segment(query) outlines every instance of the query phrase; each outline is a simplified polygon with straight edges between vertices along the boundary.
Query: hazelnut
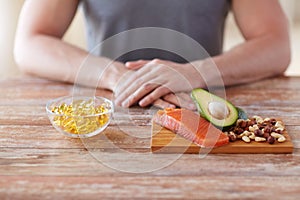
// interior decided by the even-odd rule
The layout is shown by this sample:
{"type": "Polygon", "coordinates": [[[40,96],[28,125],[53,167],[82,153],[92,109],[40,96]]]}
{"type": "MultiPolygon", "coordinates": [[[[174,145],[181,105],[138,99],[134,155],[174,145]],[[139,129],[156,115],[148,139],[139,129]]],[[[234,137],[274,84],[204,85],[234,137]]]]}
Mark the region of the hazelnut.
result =
{"type": "Polygon", "coordinates": [[[234,131],[234,133],[238,134],[238,135],[243,133],[245,131],[241,128],[236,128],[234,131]]]}
{"type": "Polygon", "coordinates": [[[255,136],[262,137],[263,137],[264,133],[263,134],[262,130],[258,129],[254,131],[255,136]]]}
{"type": "Polygon", "coordinates": [[[264,133],[263,137],[267,139],[268,137],[269,139],[270,134],[268,133],[264,133]]]}
{"type": "Polygon", "coordinates": [[[252,118],[247,122],[247,126],[252,126],[256,124],[257,124],[256,121],[256,119],[252,118]]]}
{"type": "Polygon", "coordinates": [[[240,122],[239,126],[242,128],[246,128],[247,126],[247,122],[243,120],[243,121],[240,122]]]}
{"type": "Polygon", "coordinates": [[[270,123],[274,126],[276,123],[277,122],[276,119],[272,118],[270,119],[270,123]]]}
{"type": "Polygon", "coordinates": [[[270,144],[274,144],[275,142],[275,138],[273,136],[269,136],[267,139],[267,142],[270,144]]]}
{"type": "Polygon", "coordinates": [[[235,140],[237,139],[236,135],[232,132],[231,131],[228,135],[230,143],[231,142],[237,141],[235,140]]]}
{"type": "Polygon", "coordinates": [[[271,133],[272,131],[272,127],[268,126],[267,126],[263,129],[264,131],[264,133],[271,133]]]}

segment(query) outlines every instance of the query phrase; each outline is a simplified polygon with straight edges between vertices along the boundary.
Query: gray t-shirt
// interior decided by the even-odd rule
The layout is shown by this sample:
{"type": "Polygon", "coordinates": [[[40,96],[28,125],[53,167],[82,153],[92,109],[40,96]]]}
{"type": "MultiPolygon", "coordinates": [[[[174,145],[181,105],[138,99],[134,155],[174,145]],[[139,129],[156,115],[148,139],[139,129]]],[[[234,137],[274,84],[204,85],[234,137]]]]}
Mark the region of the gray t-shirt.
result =
{"type": "MultiPolygon", "coordinates": [[[[81,4],[85,15],[88,46],[88,49],[91,50],[104,40],[123,31],[135,28],[146,27],[159,27],[166,28],[178,31],[187,35],[195,40],[204,47],[207,52],[212,56],[222,53],[223,39],[224,23],[230,7],[230,0],[81,0],[81,4]]],[[[131,60],[159,58],[179,62],[185,62],[185,60],[171,53],[153,49],[144,49],[132,52],[122,56],[117,60],[125,62],[131,60]]],[[[101,49],[97,50],[92,54],[110,57],[110,55],[106,54],[101,49]]],[[[116,44],[119,46],[126,46],[126,40],[116,44]]]]}

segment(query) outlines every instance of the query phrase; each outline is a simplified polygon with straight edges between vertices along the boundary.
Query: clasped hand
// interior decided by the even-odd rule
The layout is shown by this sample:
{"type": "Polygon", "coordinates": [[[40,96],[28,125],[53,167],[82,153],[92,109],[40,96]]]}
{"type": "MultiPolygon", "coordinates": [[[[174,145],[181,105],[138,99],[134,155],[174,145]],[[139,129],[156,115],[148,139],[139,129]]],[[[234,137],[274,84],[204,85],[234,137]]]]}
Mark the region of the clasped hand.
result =
{"type": "Polygon", "coordinates": [[[125,80],[119,81],[115,90],[114,91],[116,98],[115,103],[123,107],[129,107],[132,105],[137,103],[143,107],[153,104],[161,104],[160,107],[175,106],[185,107],[189,109],[196,109],[190,98],[188,93],[194,88],[200,86],[199,84],[201,77],[198,71],[190,64],[181,64],[163,60],[155,59],[151,61],[142,60],[131,62],[127,62],[125,66],[129,69],[135,71],[127,76],[125,80]]]}

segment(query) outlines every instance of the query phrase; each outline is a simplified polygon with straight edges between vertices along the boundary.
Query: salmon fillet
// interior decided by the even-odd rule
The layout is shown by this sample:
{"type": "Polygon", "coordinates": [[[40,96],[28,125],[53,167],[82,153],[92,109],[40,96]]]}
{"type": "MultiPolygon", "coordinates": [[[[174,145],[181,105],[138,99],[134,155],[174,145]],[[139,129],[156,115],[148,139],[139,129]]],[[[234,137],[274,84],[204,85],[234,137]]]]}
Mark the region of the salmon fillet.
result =
{"type": "Polygon", "coordinates": [[[175,109],[169,108],[164,110],[160,110],[154,115],[153,120],[156,123],[172,131],[186,139],[193,142],[198,145],[202,147],[218,147],[229,143],[229,139],[227,135],[212,125],[206,120],[199,115],[189,110],[183,109],[175,109]]]}

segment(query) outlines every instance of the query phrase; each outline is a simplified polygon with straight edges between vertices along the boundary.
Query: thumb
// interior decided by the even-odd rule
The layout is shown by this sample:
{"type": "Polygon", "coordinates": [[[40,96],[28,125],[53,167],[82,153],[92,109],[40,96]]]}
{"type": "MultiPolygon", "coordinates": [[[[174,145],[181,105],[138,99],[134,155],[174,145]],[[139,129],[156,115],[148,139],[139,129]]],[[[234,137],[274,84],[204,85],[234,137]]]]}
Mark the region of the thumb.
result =
{"type": "Polygon", "coordinates": [[[126,68],[133,70],[135,70],[139,69],[149,62],[149,60],[137,60],[139,61],[134,61],[126,62],[125,64],[126,68]]]}

